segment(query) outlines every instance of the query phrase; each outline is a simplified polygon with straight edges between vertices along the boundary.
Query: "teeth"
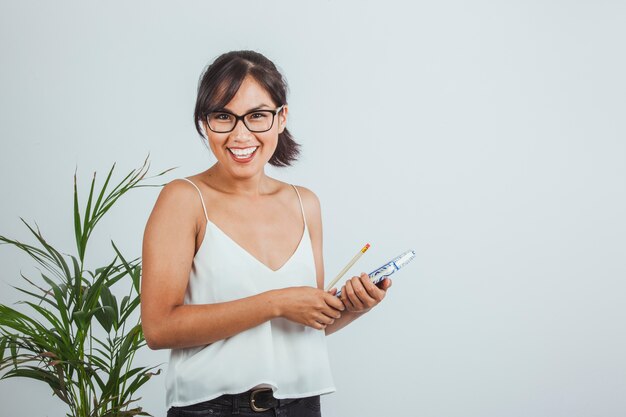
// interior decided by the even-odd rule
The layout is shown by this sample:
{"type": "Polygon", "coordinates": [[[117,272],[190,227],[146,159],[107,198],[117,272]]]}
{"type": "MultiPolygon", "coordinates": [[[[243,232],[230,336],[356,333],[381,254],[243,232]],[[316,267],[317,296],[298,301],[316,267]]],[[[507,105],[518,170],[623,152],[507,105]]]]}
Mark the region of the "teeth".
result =
{"type": "Polygon", "coordinates": [[[248,147],[250,148],[238,149],[229,148],[230,152],[234,154],[237,158],[239,158],[243,159],[248,157],[258,148],[256,147],[248,147]]]}

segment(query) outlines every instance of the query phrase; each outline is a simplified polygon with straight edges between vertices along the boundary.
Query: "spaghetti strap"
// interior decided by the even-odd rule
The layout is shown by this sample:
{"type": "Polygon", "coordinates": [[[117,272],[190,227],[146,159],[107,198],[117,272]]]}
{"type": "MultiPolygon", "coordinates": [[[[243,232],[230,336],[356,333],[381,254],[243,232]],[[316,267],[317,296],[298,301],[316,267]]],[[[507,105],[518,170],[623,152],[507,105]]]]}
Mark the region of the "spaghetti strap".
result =
{"type": "Polygon", "coordinates": [[[300,206],[305,227],[307,227],[307,225],[305,213],[301,197],[299,192],[296,186],[292,184],[292,186],[296,192],[299,200],[300,206]]]}
{"type": "Polygon", "coordinates": [[[180,178],[190,183],[195,187],[198,192],[201,201],[205,216],[205,218],[207,221],[208,222],[209,221],[205,204],[203,197],[200,190],[195,183],[190,180],[187,178],[180,178]]]}

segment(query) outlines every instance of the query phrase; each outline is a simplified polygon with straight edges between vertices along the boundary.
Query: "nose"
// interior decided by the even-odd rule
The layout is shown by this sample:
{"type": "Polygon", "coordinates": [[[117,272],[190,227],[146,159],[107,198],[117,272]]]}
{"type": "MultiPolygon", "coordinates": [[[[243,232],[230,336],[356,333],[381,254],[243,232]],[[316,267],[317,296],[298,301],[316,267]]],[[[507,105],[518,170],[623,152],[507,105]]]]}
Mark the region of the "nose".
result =
{"type": "Polygon", "coordinates": [[[232,132],[234,136],[234,140],[239,141],[245,141],[249,140],[252,135],[252,134],[247,127],[243,121],[244,120],[237,120],[233,132],[232,132]]]}

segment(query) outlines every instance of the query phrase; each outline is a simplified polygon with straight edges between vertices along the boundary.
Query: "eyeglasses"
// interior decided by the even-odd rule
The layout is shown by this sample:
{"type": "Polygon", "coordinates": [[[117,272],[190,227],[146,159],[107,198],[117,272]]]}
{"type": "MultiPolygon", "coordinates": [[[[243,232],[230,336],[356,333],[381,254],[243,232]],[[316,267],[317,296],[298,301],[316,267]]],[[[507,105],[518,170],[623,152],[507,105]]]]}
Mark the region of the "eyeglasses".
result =
{"type": "Polygon", "coordinates": [[[283,109],[285,105],[283,105],[274,110],[254,110],[240,116],[226,111],[218,111],[209,113],[206,119],[210,130],[217,133],[227,133],[233,131],[238,121],[242,121],[246,127],[250,132],[259,133],[269,131],[273,126],[275,116],[283,109]]]}

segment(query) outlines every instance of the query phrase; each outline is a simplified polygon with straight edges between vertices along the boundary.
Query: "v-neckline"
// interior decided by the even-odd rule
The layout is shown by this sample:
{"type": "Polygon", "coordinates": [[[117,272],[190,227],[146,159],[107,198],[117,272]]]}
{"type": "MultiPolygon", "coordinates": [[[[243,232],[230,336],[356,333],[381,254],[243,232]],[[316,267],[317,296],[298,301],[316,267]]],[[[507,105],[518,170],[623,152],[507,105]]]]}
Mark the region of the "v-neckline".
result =
{"type": "MultiPolygon", "coordinates": [[[[276,273],[283,269],[295,256],[301,247],[307,232],[307,228],[306,221],[304,221],[304,225],[302,235],[298,244],[292,253],[289,257],[279,268],[275,270],[270,267],[253,255],[230,236],[225,232],[217,225],[207,218],[207,227],[210,225],[222,235],[236,247],[244,253],[250,258],[256,262],[261,265],[269,271],[276,273]]],[[[207,231],[205,230],[204,236],[199,248],[194,257],[198,255],[203,247],[207,237],[207,231]]]]}

